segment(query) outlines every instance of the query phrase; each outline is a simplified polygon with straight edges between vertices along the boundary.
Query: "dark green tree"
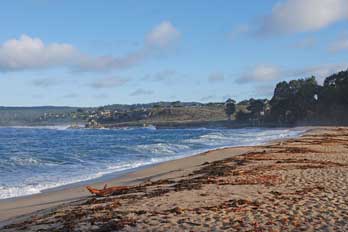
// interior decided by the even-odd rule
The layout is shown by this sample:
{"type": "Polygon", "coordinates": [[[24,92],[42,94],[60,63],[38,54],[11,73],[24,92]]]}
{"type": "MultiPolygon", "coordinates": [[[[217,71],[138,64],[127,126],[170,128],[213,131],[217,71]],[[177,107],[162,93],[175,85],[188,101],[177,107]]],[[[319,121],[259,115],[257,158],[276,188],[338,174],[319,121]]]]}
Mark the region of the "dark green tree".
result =
{"type": "Polygon", "coordinates": [[[249,121],[252,117],[251,113],[249,112],[244,111],[240,110],[236,113],[236,120],[238,121],[245,122],[249,122],[249,121]]]}
{"type": "Polygon", "coordinates": [[[320,120],[326,122],[330,121],[332,123],[337,124],[348,123],[348,70],[342,71],[337,73],[330,76],[325,79],[323,87],[320,88],[318,95],[318,99],[319,105],[317,110],[317,114],[320,120]]]}
{"type": "Polygon", "coordinates": [[[304,121],[309,119],[314,113],[316,109],[318,100],[318,95],[320,88],[317,83],[314,76],[304,79],[293,80],[289,82],[282,82],[278,83],[275,89],[273,97],[270,102],[271,106],[271,115],[272,119],[277,121],[281,123],[293,124],[299,121],[304,121]]]}
{"type": "Polygon", "coordinates": [[[237,103],[233,100],[229,98],[225,103],[224,108],[226,114],[228,118],[228,120],[231,120],[231,115],[235,112],[236,108],[235,103],[237,103]]]}
{"type": "Polygon", "coordinates": [[[247,108],[248,111],[250,111],[250,115],[253,117],[251,119],[259,124],[260,124],[262,119],[264,116],[266,104],[266,100],[258,99],[253,99],[253,98],[249,100],[249,104],[247,108]]]}
{"type": "Polygon", "coordinates": [[[348,70],[344,71],[342,71],[338,73],[332,75],[326,78],[324,82],[324,87],[326,90],[325,95],[321,97],[327,98],[325,97],[332,98],[329,100],[334,101],[338,104],[348,105],[348,70]]]}

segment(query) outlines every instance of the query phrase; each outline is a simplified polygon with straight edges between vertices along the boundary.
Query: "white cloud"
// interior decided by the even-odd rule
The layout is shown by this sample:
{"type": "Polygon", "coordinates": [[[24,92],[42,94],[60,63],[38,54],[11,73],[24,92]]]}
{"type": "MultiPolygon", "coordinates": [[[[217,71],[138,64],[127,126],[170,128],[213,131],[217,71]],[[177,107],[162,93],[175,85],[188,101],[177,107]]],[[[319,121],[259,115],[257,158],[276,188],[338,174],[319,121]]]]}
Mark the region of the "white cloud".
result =
{"type": "Polygon", "coordinates": [[[151,90],[149,90],[141,89],[140,88],[136,90],[129,95],[132,96],[137,96],[148,95],[152,95],[154,92],[151,90]]]}
{"type": "Polygon", "coordinates": [[[274,80],[279,78],[281,74],[281,70],[277,66],[271,65],[258,65],[248,70],[237,79],[238,84],[239,83],[254,82],[254,81],[259,82],[269,81],[274,80]]]}
{"type": "Polygon", "coordinates": [[[109,56],[94,56],[83,53],[70,44],[60,43],[55,43],[45,44],[41,39],[31,37],[27,35],[23,35],[18,39],[11,39],[0,45],[0,71],[12,71],[35,70],[54,68],[67,68],[73,71],[101,71],[114,70],[128,68],[142,62],[148,58],[157,54],[159,50],[164,49],[176,42],[180,37],[180,33],[170,22],[165,21],[154,28],[145,38],[144,45],[134,51],[119,57],[109,56]]]}
{"type": "Polygon", "coordinates": [[[106,78],[105,78],[97,80],[90,85],[92,87],[97,89],[108,88],[112,88],[122,86],[128,82],[129,80],[129,79],[117,77],[108,77],[106,78]]]}
{"type": "Polygon", "coordinates": [[[285,0],[277,3],[273,8],[271,14],[265,17],[258,31],[263,34],[274,34],[293,33],[300,32],[315,31],[323,28],[342,20],[348,20],[348,0],[285,0]]]}
{"type": "Polygon", "coordinates": [[[153,29],[147,36],[146,39],[146,44],[149,46],[159,47],[163,48],[168,46],[175,42],[180,38],[181,34],[172,24],[172,23],[168,21],[164,21],[153,29]]]}
{"type": "Polygon", "coordinates": [[[11,39],[7,41],[0,46],[0,70],[5,71],[13,71],[31,69],[39,69],[56,67],[70,64],[74,59],[77,55],[77,51],[74,47],[68,44],[58,43],[54,43],[46,45],[38,38],[32,38],[26,35],[22,35],[19,39],[11,39]]]}
{"type": "Polygon", "coordinates": [[[224,80],[225,78],[224,74],[219,72],[214,72],[216,73],[211,73],[208,78],[208,81],[211,82],[220,82],[224,80]]]}

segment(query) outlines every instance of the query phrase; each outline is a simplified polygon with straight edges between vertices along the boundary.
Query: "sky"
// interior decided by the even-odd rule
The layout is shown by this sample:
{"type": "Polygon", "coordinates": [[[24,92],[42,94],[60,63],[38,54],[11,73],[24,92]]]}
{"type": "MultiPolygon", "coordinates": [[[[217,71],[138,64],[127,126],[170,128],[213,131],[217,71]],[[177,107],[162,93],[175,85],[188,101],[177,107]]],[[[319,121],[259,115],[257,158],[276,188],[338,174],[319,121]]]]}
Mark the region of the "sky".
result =
{"type": "Polygon", "coordinates": [[[348,0],[234,0],[199,1],[195,0],[180,0],[174,1],[152,0],[143,1],[133,0],[122,1],[110,0],[89,1],[47,0],[5,0],[1,2],[0,19],[0,106],[33,106],[48,105],[71,106],[98,106],[110,104],[122,104],[143,103],[159,101],[178,101],[222,102],[231,97],[238,101],[251,98],[271,98],[276,83],[281,81],[308,77],[314,75],[320,84],[329,74],[348,69],[348,0]]]}

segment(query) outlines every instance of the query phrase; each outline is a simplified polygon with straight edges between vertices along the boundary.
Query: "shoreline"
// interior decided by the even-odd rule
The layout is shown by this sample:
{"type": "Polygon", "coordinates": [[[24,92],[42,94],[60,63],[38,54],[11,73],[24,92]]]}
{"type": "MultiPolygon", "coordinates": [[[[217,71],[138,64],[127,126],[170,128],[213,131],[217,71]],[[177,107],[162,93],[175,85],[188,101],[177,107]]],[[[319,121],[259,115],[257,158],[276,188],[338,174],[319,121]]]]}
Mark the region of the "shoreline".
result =
{"type": "MultiPolygon", "coordinates": [[[[39,193],[3,199],[0,199],[0,227],[24,217],[24,218],[38,210],[45,210],[55,206],[84,198],[90,196],[89,192],[85,188],[86,185],[90,185],[97,188],[101,188],[106,182],[109,186],[116,185],[136,185],[150,179],[155,180],[163,178],[166,178],[166,174],[176,172],[192,170],[194,167],[213,160],[218,160],[225,157],[207,157],[215,153],[219,153],[225,150],[232,150],[232,156],[236,156],[251,149],[255,149],[259,146],[262,146],[293,138],[295,137],[288,137],[286,138],[272,140],[258,145],[242,146],[230,146],[211,149],[194,154],[175,159],[147,165],[118,172],[110,173],[100,177],[80,182],[73,183],[43,190],[39,193]],[[21,204],[20,208],[16,207],[21,204]]],[[[299,137],[313,129],[312,126],[308,128],[302,128],[305,130],[295,138],[299,137]]]]}
{"type": "Polygon", "coordinates": [[[258,146],[242,146],[219,148],[200,153],[190,156],[148,165],[144,167],[139,167],[139,170],[131,171],[120,176],[105,180],[93,179],[83,182],[79,182],[50,189],[45,190],[40,193],[3,199],[0,199],[0,228],[10,223],[29,217],[34,213],[38,211],[49,209],[58,205],[65,204],[91,196],[89,192],[85,189],[85,185],[82,183],[88,182],[89,185],[96,188],[102,188],[106,182],[107,186],[120,185],[136,185],[150,180],[154,181],[159,179],[166,178],[166,175],[175,172],[179,173],[188,171],[194,169],[194,166],[199,166],[206,162],[209,162],[225,158],[225,156],[217,157],[207,157],[214,153],[219,153],[224,150],[233,149],[233,157],[242,154],[246,151],[257,147],[258,146]],[[166,171],[167,167],[171,167],[166,171]]]}

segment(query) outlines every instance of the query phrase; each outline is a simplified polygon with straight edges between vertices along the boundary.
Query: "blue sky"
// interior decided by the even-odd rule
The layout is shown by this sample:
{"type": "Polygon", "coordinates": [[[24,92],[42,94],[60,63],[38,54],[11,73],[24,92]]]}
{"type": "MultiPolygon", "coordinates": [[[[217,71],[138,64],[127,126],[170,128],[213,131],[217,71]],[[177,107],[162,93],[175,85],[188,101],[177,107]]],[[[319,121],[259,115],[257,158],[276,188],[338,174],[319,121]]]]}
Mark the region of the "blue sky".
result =
{"type": "Polygon", "coordinates": [[[348,68],[348,0],[270,0],[256,1],[252,0],[236,1],[225,0],[209,1],[182,0],[176,1],[138,1],[134,0],[122,1],[64,1],[34,0],[18,1],[2,1],[0,17],[0,105],[11,106],[50,105],[91,106],[119,103],[137,103],[159,101],[223,101],[230,96],[238,101],[252,97],[263,98],[271,96],[275,85],[279,81],[315,75],[319,81],[330,74],[348,68]]]}

